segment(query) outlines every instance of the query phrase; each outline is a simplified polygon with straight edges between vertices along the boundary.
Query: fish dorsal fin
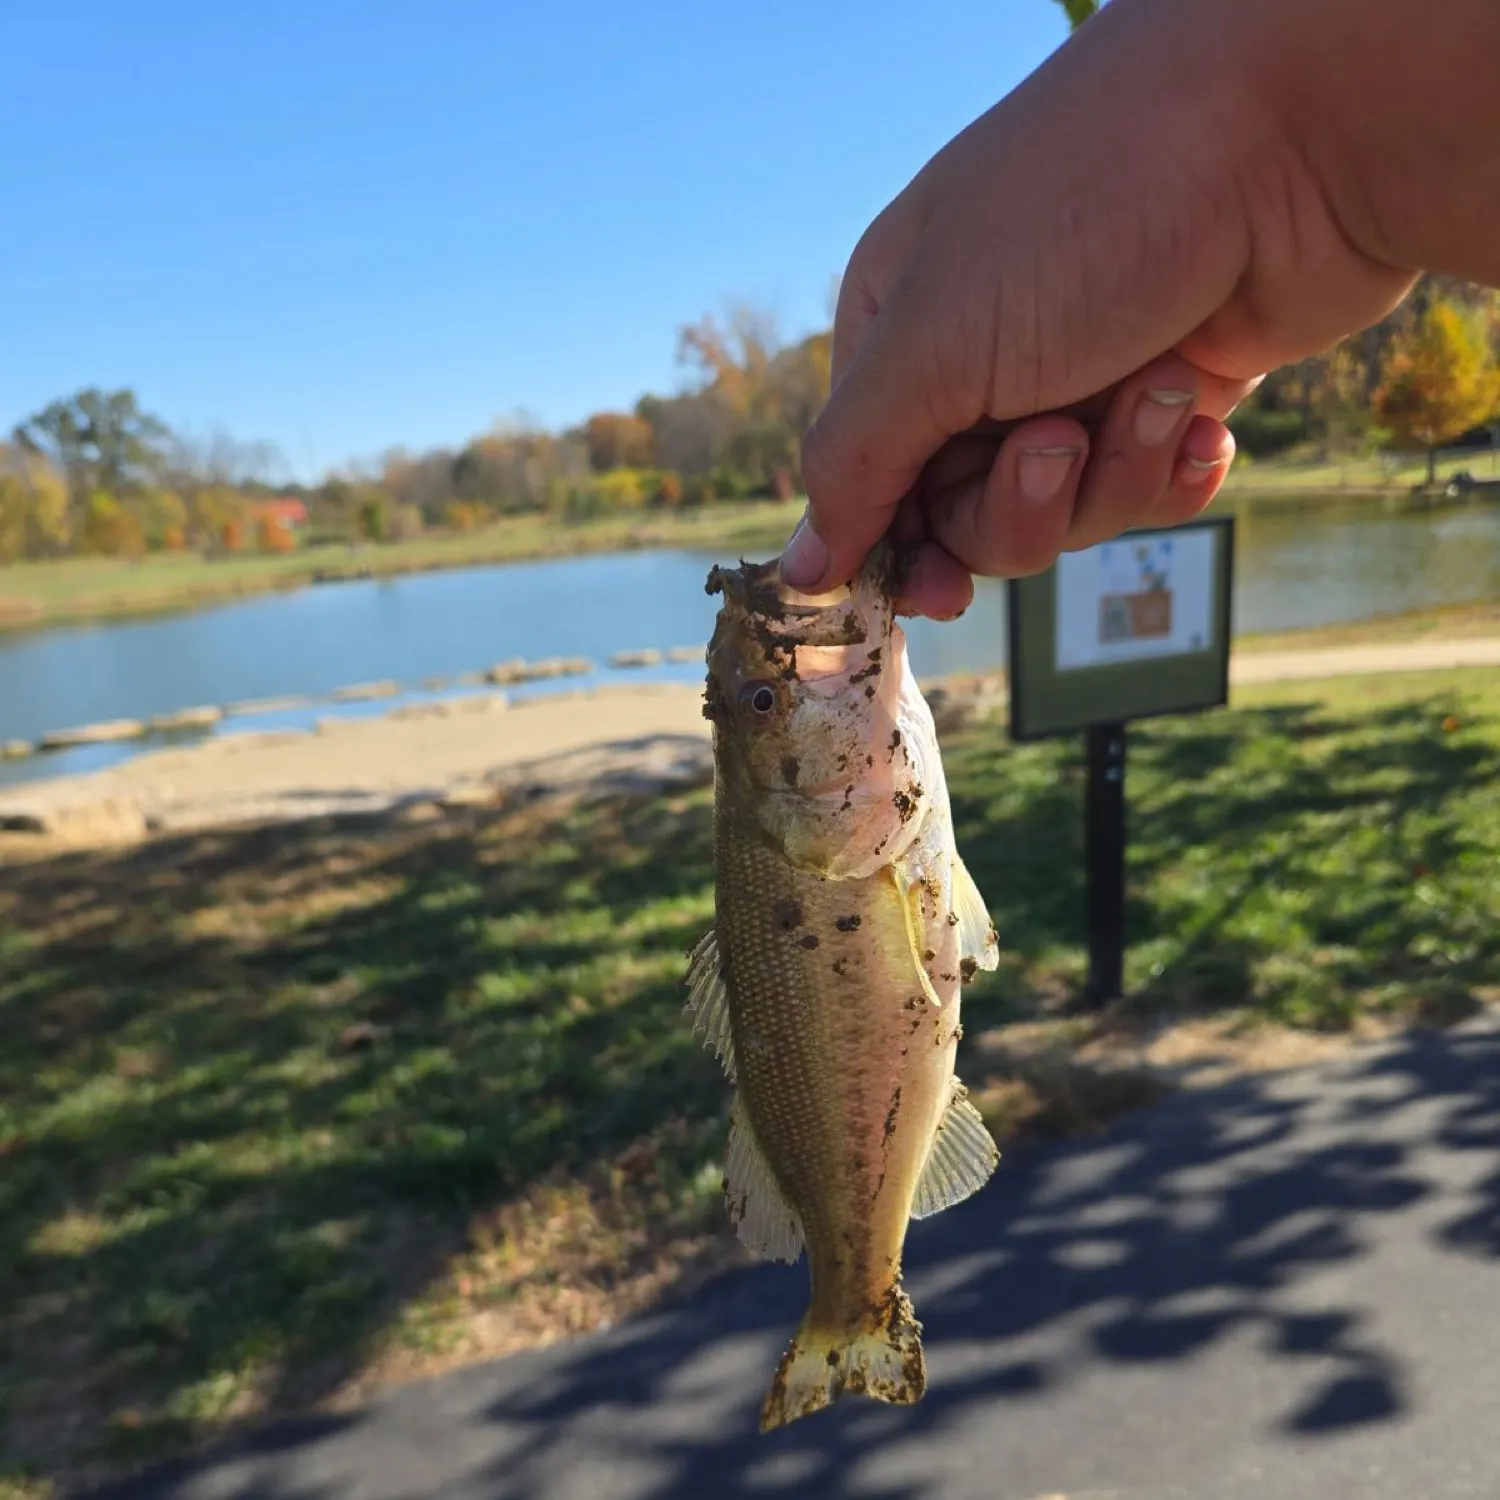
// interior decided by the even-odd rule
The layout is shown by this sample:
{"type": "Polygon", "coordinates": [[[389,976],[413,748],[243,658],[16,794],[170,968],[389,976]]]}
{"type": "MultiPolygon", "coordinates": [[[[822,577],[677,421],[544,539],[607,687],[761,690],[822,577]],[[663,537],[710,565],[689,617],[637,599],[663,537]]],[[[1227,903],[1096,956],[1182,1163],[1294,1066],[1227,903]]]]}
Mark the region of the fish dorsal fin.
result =
{"type": "Polygon", "coordinates": [[[954,1078],[952,1094],[918,1181],[911,1212],[912,1219],[926,1218],[967,1199],[987,1183],[1001,1156],[977,1108],[971,1103],[963,1085],[954,1078]]]}
{"type": "Polygon", "coordinates": [[[960,958],[972,958],[980,969],[994,971],[999,965],[998,940],[984,901],[961,857],[955,852],[952,857],[952,872],[954,911],[957,916],[960,958]]]}
{"type": "Polygon", "coordinates": [[[786,1201],[755,1134],[742,1100],[737,1094],[731,1113],[723,1186],[729,1217],[741,1242],[759,1258],[795,1263],[803,1249],[804,1237],[798,1214],[786,1201]]]}
{"type": "Polygon", "coordinates": [[[693,1018],[692,1034],[703,1036],[705,1045],[713,1050],[731,1083],[735,1078],[735,1065],[728,999],[717,942],[716,930],[711,928],[690,952],[686,982],[689,988],[689,998],[684,1008],[693,1018]]]}

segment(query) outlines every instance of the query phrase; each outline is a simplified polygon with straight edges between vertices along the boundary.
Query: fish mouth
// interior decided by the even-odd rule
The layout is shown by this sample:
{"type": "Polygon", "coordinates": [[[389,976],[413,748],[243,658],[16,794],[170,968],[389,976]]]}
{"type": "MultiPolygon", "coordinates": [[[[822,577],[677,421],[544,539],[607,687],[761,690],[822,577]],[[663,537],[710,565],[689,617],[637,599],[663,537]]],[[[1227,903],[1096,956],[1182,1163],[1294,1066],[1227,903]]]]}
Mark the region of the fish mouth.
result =
{"type": "Polygon", "coordinates": [[[737,568],[712,567],[704,588],[709,595],[724,594],[725,607],[753,622],[767,645],[782,650],[792,646],[829,647],[861,645],[889,633],[899,587],[910,564],[910,556],[884,538],[872,548],[860,570],[850,582],[815,596],[792,588],[781,577],[779,559],[764,563],[741,562],[737,568]]]}

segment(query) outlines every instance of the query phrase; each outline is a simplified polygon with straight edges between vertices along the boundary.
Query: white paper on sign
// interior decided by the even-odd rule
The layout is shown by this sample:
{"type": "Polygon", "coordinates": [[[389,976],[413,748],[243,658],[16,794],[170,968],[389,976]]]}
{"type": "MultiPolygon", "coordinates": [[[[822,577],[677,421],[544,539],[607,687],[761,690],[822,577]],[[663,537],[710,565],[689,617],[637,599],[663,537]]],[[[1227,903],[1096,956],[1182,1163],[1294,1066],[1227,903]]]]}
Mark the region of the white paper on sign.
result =
{"type": "Polygon", "coordinates": [[[1056,666],[1060,672],[1202,651],[1214,646],[1213,606],[1217,530],[1207,529],[1160,537],[1123,537],[1080,552],[1062,554],[1057,563],[1056,618],[1056,666]]]}

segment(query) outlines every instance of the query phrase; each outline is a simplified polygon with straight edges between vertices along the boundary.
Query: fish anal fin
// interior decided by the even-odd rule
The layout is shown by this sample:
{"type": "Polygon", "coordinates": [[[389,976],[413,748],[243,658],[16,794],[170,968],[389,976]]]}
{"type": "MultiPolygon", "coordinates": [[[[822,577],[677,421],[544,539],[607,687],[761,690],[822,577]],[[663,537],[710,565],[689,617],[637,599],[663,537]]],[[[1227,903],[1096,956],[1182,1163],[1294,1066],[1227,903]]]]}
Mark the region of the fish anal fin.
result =
{"type": "Polygon", "coordinates": [[[998,967],[999,955],[997,935],[982,896],[961,857],[955,851],[952,857],[952,873],[954,912],[958,920],[959,953],[961,959],[972,959],[977,968],[992,971],[998,967]]]}
{"type": "Polygon", "coordinates": [[[971,1102],[963,1085],[955,1078],[951,1099],[940,1123],[918,1181],[911,1210],[913,1220],[929,1217],[970,1197],[986,1184],[999,1162],[1000,1153],[977,1108],[971,1102]]]}
{"type": "Polygon", "coordinates": [[[730,1221],[743,1245],[762,1259],[791,1262],[798,1260],[805,1240],[797,1213],[785,1199],[756,1136],[742,1097],[737,1096],[732,1107],[724,1176],[724,1192],[730,1221]]]}
{"type": "Polygon", "coordinates": [[[721,1063],[729,1080],[734,1082],[736,1073],[729,1004],[715,929],[711,928],[690,952],[686,982],[690,992],[684,1010],[693,1016],[692,1034],[700,1035],[721,1063]]]}
{"type": "Polygon", "coordinates": [[[901,1286],[893,1286],[875,1314],[872,1327],[843,1331],[822,1330],[804,1320],[786,1351],[764,1399],[760,1419],[760,1431],[768,1432],[827,1407],[844,1395],[858,1395],[893,1404],[913,1404],[925,1393],[926,1375],[920,1325],[901,1286]]]}

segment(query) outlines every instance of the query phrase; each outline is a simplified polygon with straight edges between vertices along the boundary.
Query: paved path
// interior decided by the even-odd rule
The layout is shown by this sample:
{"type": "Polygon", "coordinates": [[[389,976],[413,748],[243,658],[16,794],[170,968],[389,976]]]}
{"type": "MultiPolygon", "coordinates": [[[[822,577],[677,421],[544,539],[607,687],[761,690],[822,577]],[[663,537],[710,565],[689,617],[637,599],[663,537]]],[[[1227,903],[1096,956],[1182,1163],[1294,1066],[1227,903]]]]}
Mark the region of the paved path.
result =
{"type": "Polygon", "coordinates": [[[903,1411],[854,1400],[764,1439],[753,1431],[758,1398],[803,1296],[804,1268],[761,1268],[727,1277],[689,1304],[594,1337],[400,1389],[361,1413],[281,1427],[231,1454],[113,1492],[113,1500],[948,1500],[1451,1500],[1500,1494],[1500,1027],[1490,1022],[1361,1050],[1316,1068],[1182,1095],[1089,1140],[1016,1153],[980,1197],[917,1228],[910,1245],[910,1288],[927,1329],[931,1386],[925,1402],[903,1411]]]}
{"type": "Polygon", "coordinates": [[[1307,680],[1374,673],[1444,670],[1450,668],[1500,665],[1500,638],[1481,637],[1469,639],[1419,641],[1294,650],[1261,649],[1231,652],[1231,683],[1307,680]]]}

